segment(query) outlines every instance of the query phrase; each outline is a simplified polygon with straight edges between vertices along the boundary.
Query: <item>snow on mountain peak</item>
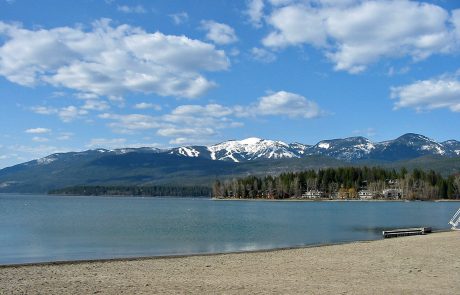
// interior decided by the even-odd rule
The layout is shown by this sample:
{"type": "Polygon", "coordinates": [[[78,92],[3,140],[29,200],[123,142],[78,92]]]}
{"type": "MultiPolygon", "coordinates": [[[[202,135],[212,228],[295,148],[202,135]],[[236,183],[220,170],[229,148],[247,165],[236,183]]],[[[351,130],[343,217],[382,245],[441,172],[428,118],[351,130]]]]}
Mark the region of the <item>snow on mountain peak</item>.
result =
{"type": "Polygon", "coordinates": [[[57,161],[57,157],[53,155],[49,155],[51,156],[44,157],[36,160],[36,163],[39,165],[46,165],[51,163],[55,161],[56,159],[57,161]]]}
{"type": "Polygon", "coordinates": [[[297,153],[287,144],[281,141],[266,140],[255,137],[251,137],[243,140],[232,140],[213,145],[207,147],[210,153],[210,158],[218,160],[228,160],[236,162],[247,160],[253,160],[261,158],[275,159],[299,157],[299,153],[297,153]]]}
{"type": "Polygon", "coordinates": [[[245,145],[253,145],[258,143],[263,140],[262,139],[255,137],[249,137],[251,138],[247,138],[243,140],[237,141],[239,143],[245,145]]]}
{"type": "MultiPolygon", "coordinates": [[[[398,160],[429,155],[460,156],[460,141],[451,140],[439,143],[424,136],[412,133],[407,133],[393,140],[375,143],[364,137],[350,137],[319,141],[316,145],[305,145],[297,142],[288,144],[282,141],[270,140],[254,137],[238,140],[231,140],[208,146],[185,146],[162,150],[154,149],[149,149],[148,152],[166,153],[184,157],[204,158],[214,160],[241,162],[262,159],[277,159],[300,158],[311,156],[326,156],[341,160],[350,161],[367,159],[390,160],[398,160]]],[[[119,154],[140,150],[140,149],[119,149],[110,151],[119,154]]],[[[53,158],[39,160],[38,163],[45,164],[51,162],[53,158]]],[[[111,152],[104,150],[98,150],[98,152],[111,152]]],[[[148,151],[144,148],[142,152],[148,151]]]]}

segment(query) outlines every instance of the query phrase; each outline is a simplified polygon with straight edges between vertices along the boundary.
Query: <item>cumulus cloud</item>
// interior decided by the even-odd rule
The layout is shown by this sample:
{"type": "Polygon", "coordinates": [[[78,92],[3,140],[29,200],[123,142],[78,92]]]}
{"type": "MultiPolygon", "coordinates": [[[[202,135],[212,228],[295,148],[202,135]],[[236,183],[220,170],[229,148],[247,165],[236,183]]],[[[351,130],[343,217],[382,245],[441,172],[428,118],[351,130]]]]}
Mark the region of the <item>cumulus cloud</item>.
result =
{"type": "Polygon", "coordinates": [[[396,100],[395,107],[396,109],[403,108],[413,108],[418,111],[423,111],[443,108],[447,108],[454,112],[460,112],[460,82],[457,77],[442,77],[433,79],[417,81],[408,85],[392,88],[391,93],[391,97],[396,100]]]}
{"type": "Polygon", "coordinates": [[[251,55],[253,59],[259,61],[259,62],[268,63],[274,62],[277,58],[275,54],[270,51],[263,48],[261,48],[253,47],[251,50],[251,55]]]}
{"type": "Polygon", "coordinates": [[[264,5],[264,1],[262,0],[248,0],[247,3],[247,7],[246,14],[248,15],[250,23],[254,26],[254,27],[259,28],[262,26],[262,22],[264,5]]]}
{"type": "Polygon", "coordinates": [[[32,134],[43,134],[50,133],[51,131],[51,129],[39,127],[35,128],[31,128],[24,131],[27,133],[32,134]]]}
{"type": "Polygon", "coordinates": [[[212,142],[215,138],[220,136],[222,130],[233,128],[239,128],[244,126],[242,119],[252,118],[262,116],[279,116],[283,117],[311,119],[326,114],[315,102],[307,99],[301,95],[284,91],[280,91],[260,98],[256,102],[246,105],[240,105],[226,106],[214,103],[203,105],[181,105],[173,109],[168,113],[163,115],[155,116],[136,114],[115,114],[105,113],[98,116],[101,118],[109,121],[108,126],[112,128],[114,132],[123,133],[134,133],[149,130],[155,131],[158,136],[171,137],[170,144],[202,144],[212,142]]]}
{"type": "Polygon", "coordinates": [[[137,109],[142,109],[140,110],[148,109],[152,109],[158,111],[159,111],[163,108],[159,105],[150,103],[142,102],[134,105],[134,108],[137,109]]]}
{"type": "Polygon", "coordinates": [[[35,113],[43,115],[56,115],[64,122],[70,122],[78,118],[81,118],[88,114],[88,111],[85,109],[76,107],[76,106],[71,105],[69,106],[60,108],[41,106],[32,107],[31,110],[35,113]]]}
{"type": "Polygon", "coordinates": [[[320,116],[325,113],[321,110],[316,102],[307,99],[303,96],[297,94],[284,91],[280,91],[275,93],[259,98],[258,102],[250,108],[251,113],[258,115],[276,115],[287,116],[293,118],[297,117],[310,119],[320,116]]]}
{"type": "Polygon", "coordinates": [[[147,10],[141,5],[132,6],[124,5],[119,5],[121,6],[117,6],[117,10],[121,12],[128,13],[132,13],[143,14],[147,12],[147,10]]]}
{"type": "Polygon", "coordinates": [[[99,118],[108,120],[112,121],[107,125],[110,127],[116,132],[121,133],[132,133],[136,131],[140,131],[144,130],[155,129],[161,127],[162,125],[161,121],[158,118],[151,116],[139,114],[115,114],[105,113],[100,115],[99,114],[99,118]]]}
{"type": "Polygon", "coordinates": [[[374,137],[377,133],[375,129],[371,127],[368,127],[370,128],[355,130],[353,130],[352,133],[359,136],[374,137]]]}
{"type": "Polygon", "coordinates": [[[37,142],[45,142],[49,141],[49,139],[44,137],[36,136],[32,138],[32,141],[37,142]]]}
{"type": "Polygon", "coordinates": [[[50,145],[44,145],[42,144],[37,146],[21,145],[13,145],[8,147],[9,150],[19,153],[23,154],[24,158],[24,160],[27,159],[32,159],[46,156],[50,154],[64,152],[71,150],[70,148],[62,147],[58,147],[50,145]]]}
{"type": "Polygon", "coordinates": [[[70,132],[61,132],[57,138],[56,139],[61,141],[70,140],[73,136],[74,134],[70,132]]]}
{"type": "Polygon", "coordinates": [[[356,73],[364,71],[368,65],[376,62],[383,58],[395,58],[407,56],[416,61],[424,59],[434,54],[440,54],[452,52],[458,45],[458,38],[453,31],[459,31],[459,11],[453,11],[452,15],[444,9],[436,5],[414,1],[398,1],[394,0],[384,1],[346,1],[318,0],[316,1],[299,1],[278,7],[274,7],[267,20],[273,29],[262,41],[265,46],[278,49],[288,46],[309,45],[323,50],[325,54],[335,65],[335,69],[356,73]]]}
{"type": "Polygon", "coordinates": [[[90,140],[90,141],[86,146],[89,148],[116,148],[123,147],[127,140],[124,138],[109,138],[111,139],[103,138],[94,138],[90,140]]]}
{"type": "Polygon", "coordinates": [[[200,136],[212,136],[216,134],[216,132],[211,128],[183,128],[171,127],[168,127],[158,130],[157,134],[163,136],[171,137],[186,136],[195,137],[200,136]]]}
{"type": "Polygon", "coordinates": [[[276,29],[263,39],[263,44],[268,47],[285,47],[290,45],[309,44],[316,46],[322,46],[326,44],[326,39],[327,39],[323,17],[316,9],[307,6],[299,5],[293,5],[280,8],[275,10],[268,19],[268,23],[276,29]]]}
{"type": "Polygon", "coordinates": [[[201,21],[201,27],[207,31],[206,38],[217,44],[222,45],[230,44],[236,42],[238,39],[235,32],[233,28],[226,24],[220,23],[210,20],[201,21]]]}
{"type": "Polygon", "coordinates": [[[101,111],[109,109],[110,107],[108,103],[104,101],[98,100],[86,100],[84,106],[83,104],[82,109],[86,110],[90,110],[101,111]]]}
{"type": "Polygon", "coordinates": [[[188,21],[189,17],[187,13],[185,12],[178,12],[180,13],[170,14],[169,16],[172,20],[175,23],[173,24],[179,25],[188,21]]]}
{"type": "Polygon", "coordinates": [[[127,25],[112,26],[109,20],[103,19],[93,23],[92,29],[86,31],[79,27],[59,27],[51,29],[28,30],[17,25],[0,22],[0,37],[5,40],[0,48],[0,74],[11,82],[26,86],[33,86],[41,83],[59,87],[65,87],[79,92],[101,96],[120,97],[129,92],[152,93],[162,96],[173,96],[191,98],[198,97],[216,85],[215,83],[205,78],[201,72],[226,70],[229,66],[229,61],[224,51],[216,49],[214,45],[182,36],[166,35],[160,32],[149,33],[140,28],[127,25]]]}

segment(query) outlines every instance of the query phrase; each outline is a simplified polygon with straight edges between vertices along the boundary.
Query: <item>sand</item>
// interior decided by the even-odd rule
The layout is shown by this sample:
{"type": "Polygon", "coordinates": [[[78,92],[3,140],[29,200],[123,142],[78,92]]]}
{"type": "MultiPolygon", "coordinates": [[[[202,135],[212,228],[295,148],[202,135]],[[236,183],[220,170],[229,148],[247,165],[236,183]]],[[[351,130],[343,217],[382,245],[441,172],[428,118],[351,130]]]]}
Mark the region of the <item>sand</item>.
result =
{"type": "Polygon", "coordinates": [[[444,232],[421,236],[415,236],[367,242],[360,242],[338,245],[260,252],[135,260],[100,262],[71,263],[54,265],[39,265],[0,267],[0,294],[156,294],[160,293],[189,294],[383,294],[460,294],[460,232],[444,232]]]}

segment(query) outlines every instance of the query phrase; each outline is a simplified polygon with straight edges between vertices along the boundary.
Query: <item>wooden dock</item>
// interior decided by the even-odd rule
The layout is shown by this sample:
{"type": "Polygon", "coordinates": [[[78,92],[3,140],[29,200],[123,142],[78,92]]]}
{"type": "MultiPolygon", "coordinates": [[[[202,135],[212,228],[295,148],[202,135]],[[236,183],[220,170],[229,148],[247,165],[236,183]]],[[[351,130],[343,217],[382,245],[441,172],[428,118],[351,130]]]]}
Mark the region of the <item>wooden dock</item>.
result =
{"type": "Polygon", "coordinates": [[[414,228],[398,229],[383,231],[382,233],[384,238],[389,238],[405,236],[420,235],[424,235],[431,232],[432,231],[431,227],[422,227],[420,228],[414,228]]]}

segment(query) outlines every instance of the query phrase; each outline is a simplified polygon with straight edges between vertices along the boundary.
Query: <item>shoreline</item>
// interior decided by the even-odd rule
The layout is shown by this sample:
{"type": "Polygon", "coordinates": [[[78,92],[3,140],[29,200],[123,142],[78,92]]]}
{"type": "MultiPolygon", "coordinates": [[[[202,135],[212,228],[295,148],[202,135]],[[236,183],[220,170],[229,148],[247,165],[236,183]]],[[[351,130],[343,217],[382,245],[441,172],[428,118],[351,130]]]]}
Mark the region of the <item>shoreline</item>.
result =
{"type": "MultiPolygon", "coordinates": [[[[261,253],[273,252],[290,250],[315,248],[335,246],[364,243],[372,243],[372,242],[384,240],[384,238],[380,238],[378,239],[347,241],[319,244],[313,244],[297,245],[284,247],[249,250],[222,252],[197,253],[185,254],[158,255],[148,256],[119,257],[111,258],[92,259],[70,260],[45,261],[43,262],[18,263],[14,264],[0,264],[0,269],[4,268],[15,267],[39,266],[56,265],[76,264],[95,263],[125,262],[161,259],[171,259],[193,257],[201,257],[224,255],[242,254],[261,253]]],[[[450,229],[433,230],[429,235],[450,232],[454,231],[450,229]]]]}
{"type": "Polygon", "coordinates": [[[399,199],[395,200],[375,199],[304,199],[300,198],[282,199],[265,199],[259,198],[261,199],[241,198],[210,198],[211,200],[220,201],[256,201],[279,202],[460,202],[460,199],[447,199],[425,200],[413,200],[399,199]]]}
{"type": "MultiPolygon", "coordinates": [[[[151,256],[128,257],[93,259],[71,260],[63,260],[44,262],[18,263],[19,264],[0,264],[0,269],[4,268],[17,267],[39,266],[76,264],[97,263],[124,262],[163,259],[171,259],[193,257],[203,257],[223,255],[243,254],[260,253],[272,252],[289,250],[313,248],[343,245],[358,243],[368,243],[381,240],[383,239],[377,239],[375,240],[367,240],[347,241],[334,243],[318,244],[304,245],[283,247],[252,250],[246,250],[225,252],[178,254],[151,256]]],[[[440,231],[435,231],[429,234],[450,231],[448,230],[442,230],[440,231]]]]}
{"type": "Polygon", "coordinates": [[[175,293],[207,294],[212,293],[239,294],[243,293],[336,294],[342,293],[361,294],[453,294],[460,289],[460,280],[458,276],[460,248],[458,246],[460,231],[447,231],[418,236],[366,241],[278,250],[159,258],[84,262],[0,267],[0,289],[7,294],[115,294],[126,293],[130,294],[175,293]]]}

